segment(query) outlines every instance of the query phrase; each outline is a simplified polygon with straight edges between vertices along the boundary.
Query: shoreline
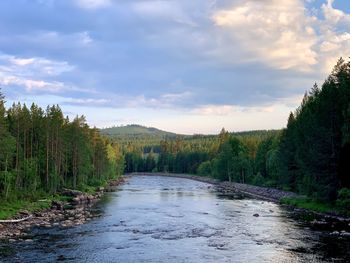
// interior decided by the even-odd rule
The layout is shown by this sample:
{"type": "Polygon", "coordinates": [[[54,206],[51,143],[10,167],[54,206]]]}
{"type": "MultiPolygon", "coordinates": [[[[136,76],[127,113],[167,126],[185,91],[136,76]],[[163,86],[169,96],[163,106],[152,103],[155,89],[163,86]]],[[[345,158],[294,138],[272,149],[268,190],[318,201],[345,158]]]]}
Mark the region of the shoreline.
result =
{"type": "Polygon", "coordinates": [[[31,239],[27,237],[28,232],[35,227],[43,227],[47,228],[54,227],[59,227],[66,228],[80,225],[91,220],[97,216],[92,214],[89,210],[93,205],[101,199],[104,193],[114,191],[118,186],[124,182],[124,177],[123,177],[109,181],[107,187],[97,187],[95,194],[89,194],[75,190],[67,189],[62,190],[62,196],[68,196],[72,199],[68,201],[52,201],[51,207],[40,211],[30,213],[27,211],[20,211],[16,216],[6,220],[2,220],[0,223],[0,241],[16,242],[19,238],[29,242],[31,239]],[[18,219],[18,216],[23,217],[18,219]]]}

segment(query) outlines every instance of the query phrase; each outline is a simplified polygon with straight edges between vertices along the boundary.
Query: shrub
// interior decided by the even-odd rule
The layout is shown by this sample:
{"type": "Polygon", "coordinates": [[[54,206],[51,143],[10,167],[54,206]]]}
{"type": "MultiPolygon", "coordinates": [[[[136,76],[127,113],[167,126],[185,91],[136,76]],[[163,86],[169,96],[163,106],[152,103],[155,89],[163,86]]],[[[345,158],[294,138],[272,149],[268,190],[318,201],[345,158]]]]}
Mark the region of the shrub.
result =
{"type": "Polygon", "coordinates": [[[198,168],[197,170],[197,174],[201,176],[210,176],[211,174],[211,165],[210,161],[206,161],[202,163],[201,163],[198,168]]]}
{"type": "Polygon", "coordinates": [[[262,186],[264,184],[264,180],[265,180],[259,171],[254,177],[253,176],[252,183],[253,185],[262,186]]]}
{"type": "Polygon", "coordinates": [[[350,214],[350,189],[346,188],[342,188],[338,193],[338,198],[336,202],[337,207],[341,210],[347,214],[350,214]]]}

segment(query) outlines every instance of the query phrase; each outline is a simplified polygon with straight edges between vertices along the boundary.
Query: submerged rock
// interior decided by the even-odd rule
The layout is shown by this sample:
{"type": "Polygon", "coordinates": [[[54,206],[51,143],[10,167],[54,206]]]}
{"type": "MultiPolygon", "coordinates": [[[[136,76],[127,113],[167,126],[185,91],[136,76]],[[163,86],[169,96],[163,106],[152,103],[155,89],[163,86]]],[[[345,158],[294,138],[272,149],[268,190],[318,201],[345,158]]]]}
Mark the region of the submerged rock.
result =
{"type": "Polygon", "coordinates": [[[340,232],[340,236],[349,238],[350,237],[350,233],[345,231],[346,230],[344,230],[340,232]]]}

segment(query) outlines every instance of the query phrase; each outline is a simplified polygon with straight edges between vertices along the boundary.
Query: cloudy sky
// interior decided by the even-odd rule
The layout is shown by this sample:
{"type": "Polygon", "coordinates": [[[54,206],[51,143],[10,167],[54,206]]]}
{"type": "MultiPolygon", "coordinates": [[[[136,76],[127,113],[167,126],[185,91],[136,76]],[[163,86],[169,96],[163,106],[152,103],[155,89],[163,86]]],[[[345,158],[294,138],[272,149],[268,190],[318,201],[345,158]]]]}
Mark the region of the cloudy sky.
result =
{"type": "Polygon", "coordinates": [[[232,131],[278,128],[285,126],[289,112],[297,107],[305,91],[310,89],[315,82],[322,83],[339,57],[350,57],[350,2],[346,0],[161,0],[1,0],[0,5],[0,86],[6,97],[8,106],[17,100],[29,104],[34,102],[45,108],[47,104],[59,104],[66,115],[73,117],[84,113],[89,124],[99,127],[135,123],[182,133],[218,133],[222,127],[232,131]]]}

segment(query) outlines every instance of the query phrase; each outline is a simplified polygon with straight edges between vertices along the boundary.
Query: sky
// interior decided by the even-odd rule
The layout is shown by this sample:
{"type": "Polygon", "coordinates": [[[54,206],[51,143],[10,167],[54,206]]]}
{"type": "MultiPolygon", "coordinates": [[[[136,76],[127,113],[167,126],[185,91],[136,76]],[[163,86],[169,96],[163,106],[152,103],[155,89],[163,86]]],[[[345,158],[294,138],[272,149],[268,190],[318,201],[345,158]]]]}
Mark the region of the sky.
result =
{"type": "Polygon", "coordinates": [[[261,129],[277,129],[285,127],[289,112],[297,108],[305,92],[311,89],[316,81],[320,86],[340,57],[347,59],[350,55],[350,0],[123,0],[0,0],[0,87],[6,98],[8,107],[17,100],[30,106],[33,102],[44,108],[49,104],[60,104],[64,114],[72,118],[77,115],[85,115],[89,125],[101,128],[130,124],[139,124],[184,134],[218,134],[222,127],[230,131],[237,131],[261,129]]]}

